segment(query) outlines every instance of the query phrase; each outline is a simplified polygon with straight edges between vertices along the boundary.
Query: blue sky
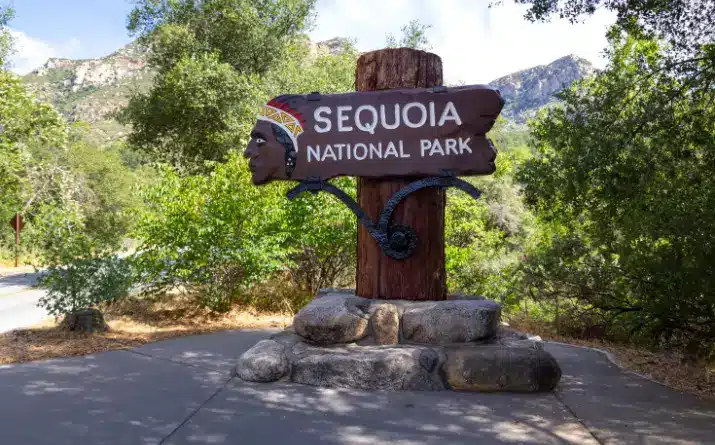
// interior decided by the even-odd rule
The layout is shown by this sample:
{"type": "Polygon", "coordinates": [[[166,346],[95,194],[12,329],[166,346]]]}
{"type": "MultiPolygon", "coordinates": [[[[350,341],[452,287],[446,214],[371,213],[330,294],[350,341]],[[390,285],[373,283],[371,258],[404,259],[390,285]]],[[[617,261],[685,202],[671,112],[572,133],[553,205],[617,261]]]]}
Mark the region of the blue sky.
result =
{"type": "Polygon", "coordinates": [[[9,0],[0,0],[0,3],[10,4],[15,10],[15,18],[10,25],[12,29],[22,32],[29,37],[59,49],[63,56],[77,58],[89,58],[101,56],[122,46],[131,40],[126,31],[126,18],[133,5],[127,0],[9,0]]]}
{"type": "MultiPolygon", "coordinates": [[[[401,26],[414,18],[433,27],[427,32],[434,51],[443,58],[446,79],[451,82],[483,83],[517,70],[548,63],[566,54],[576,54],[602,66],[599,53],[605,45],[604,32],[615,17],[606,11],[601,11],[581,24],[574,25],[558,20],[545,24],[530,24],[523,19],[524,7],[505,0],[503,7],[489,8],[489,0],[318,0],[316,25],[310,33],[312,39],[318,41],[340,36],[357,39],[358,48],[363,51],[383,47],[386,33],[399,35],[401,26]]],[[[10,4],[16,11],[16,17],[10,24],[18,45],[18,52],[13,60],[15,72],[25,73],[43,64],[49,57],[94,58],[109,54],[132,40],[126,30],[126,17],[132,6],[131,0],[0,0],[0,4],[10,4]]]]}

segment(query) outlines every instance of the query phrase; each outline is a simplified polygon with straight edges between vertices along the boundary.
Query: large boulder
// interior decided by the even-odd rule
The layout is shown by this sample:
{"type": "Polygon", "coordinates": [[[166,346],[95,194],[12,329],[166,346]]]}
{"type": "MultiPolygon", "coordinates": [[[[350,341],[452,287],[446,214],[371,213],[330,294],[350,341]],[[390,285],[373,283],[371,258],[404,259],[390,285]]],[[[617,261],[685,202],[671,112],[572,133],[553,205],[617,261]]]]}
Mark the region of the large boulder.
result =
{"type": "Polygon", "coordinates": [[[352,346],[348,347],[328,348],[305,347],[293,350],[300,356],[292,364],[291,381],[315,386],[353,388],[367,390],[443,390],[445,386],[439,375],[441,357],[439,353],[431,348],[415,346],[396,346],[390,347],[368,346],[352,346]]]}
{"type": "Polygon", "coordinates": [[[414,303],[405,305],[401,320],[401,328],[404,339],[409,342],[427,344],[443,344],[471,342],[493,337],[496,333],[500,315],[500,305],[492,300],[453,300],[447,301],[414,303]]]}
{"type": "Polygon", "coordinates": [[[290,364],[286,353],[287,347],[280,342],[269,339],[265,339],[260,341],[240,357],[236,366],[235,373],[243,380],[254,382],[270,382],[278,380],[289,374],[290,364]]]}
{"type": "Polygon", "coordinates": [[[293,326],[297,334],[319,345],[325,345],[354,342],[363,338],[367,333],[369,316],[367,312],[370,304],[370,300],[345,294],[336,294],[323,296],[313,300],[305,307],[295,315],[293,326]]]}
{"type": "Polygon", "coordinates": [[[444,368],[444,373],[451,388],[456,390],[529,392],[548,391],[554,389],[561,377],[561,370],[555,359],[537,343],[530,347],[526,346],[486,345],[453,347],[446,350],[447,358],[444,368]]]}

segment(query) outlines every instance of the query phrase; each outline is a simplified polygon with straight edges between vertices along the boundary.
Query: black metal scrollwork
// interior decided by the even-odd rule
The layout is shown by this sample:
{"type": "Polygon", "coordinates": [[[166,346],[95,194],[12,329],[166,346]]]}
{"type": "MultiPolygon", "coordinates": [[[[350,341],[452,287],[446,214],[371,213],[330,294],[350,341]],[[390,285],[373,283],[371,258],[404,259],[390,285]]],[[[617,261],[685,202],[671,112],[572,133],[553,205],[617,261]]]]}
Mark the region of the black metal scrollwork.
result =
{"type": "Polygon", "coordinates": [[[309,191],[315,194],[321,191],[328,192],[344,203],[355,215],[368,232],[376,241],[385,255],[395,259],[406,259],[414,253],[418,241],[416,232],[409,226],[397,224],[390,226],[390,220],[395,209],[403,199],[412,193],[425,188],[438,188],[457,187],[476,199],[481,196],[481,192],[471,184],[451,174],[447,173],[442,176],[429,177],[412,182],[394,194],[386,204],[380,215],[377,223],[373,222],[351,197],[339,188],[332,184],[319,178],[309,178],[287,192],[287,197],[290,201],[300,194],[309,191]]]}

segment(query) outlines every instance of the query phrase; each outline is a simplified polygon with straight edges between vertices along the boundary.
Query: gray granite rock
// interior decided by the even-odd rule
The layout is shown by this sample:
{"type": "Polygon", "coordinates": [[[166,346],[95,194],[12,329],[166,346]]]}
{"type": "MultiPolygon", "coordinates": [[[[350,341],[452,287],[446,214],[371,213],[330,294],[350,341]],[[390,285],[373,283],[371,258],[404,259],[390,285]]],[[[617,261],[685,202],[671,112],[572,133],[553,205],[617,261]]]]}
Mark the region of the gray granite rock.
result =
{"type": "Polygon", "coordinates": [[[315,298],[319,298],[331,295],[333,296],[339,294],[345,296],[356,296],[355,289],[347,288],[322,288],[317,291],[315,298]]]}
{"type": "Polygon", "coordinates": [[[534,349],[543,350],[543,342],[529,339],[519,339],[511,338],[505,337],[507,338],[500,338],[495,341],[494,344],[507,347],[520,348],[529,348],[534,349]]]}
{"type": "Polygon", "coordinates": [[[406,346],[380,347],[378,346],[328,348],[303,347],[299,358],[292,364],[291,381],[315,386],[351,388],[367,390],[443,390],[445,386],[438,372],[442,358],[439,352],[426,347],[406,346]]]}
{"type": "Polygon", "coordinates": [[[499,338],[510,338],[517,339],[521,340],[528,339],[528,335],[524,333],[517,331],[513,329],[507,324],[500,323],[500,326],[498,327],[496,336],[499,338]]]}
{"type": "Polygon", "coordinates": [[[289,373],[290,365],[286,352],[287,347],[278,341],[267,339],[260,341],[240,357],[236,366],[235,374],[243,380],[254,382],[270,382],[278,380],[284,377],[289,373]]]}
{"type": "Polygon", "coordinates": [[[470,346],[465,346],[446,348],[447,358],[444,368],[444,373],[450,387],[456,390],[533,392],[553,390],[561,378],[561,371],[558,364],[551,354],[538,347],[526,347],[494,345],[470,346]]]}
{"type": "Polygon", "coordinates": [[[470,342],[492,337],[496,334],[497,327],[500,315],[500,305],[490,300],[454,300],[452,301],[426,302],[414,303],[405,306],[400,322],[403,336],[406,341],[425,344],[444,344],[470,342]]]}
{"type": "Polygon", "coordinates": [[[297,334],[317,344],[325,345],[354,342],[362,338],[367,334],[368,322],[369,317],[367,311],[370,304],[370,300],[343,293],[339,294],[327,294],[313,300],[295,315],[293,326],[297,334]]]}
{"type": "Polygon", "coordinates": [[[289,327],[281,331],[270,336],[269,339],[277,342],[283,345],[288,349],[292,348],[296,344],[303,341],[303,338],[296,334],[292,327],[289,327]]]}
{"type": "Polygon", "coordinates": [[[399,314],[396,305],[385,303],[373,304],[370,308],[370,323],[372,327],[372,332],[374,336],[374,341],[376,345],[391,345],[398,344],[399,340],[399,314]]]}
{"type": "Polygon", "coordinates": [[[462,292],[454,292],[456,293],[451,293],[447,295],[446,300],[483,300],[487,299],[484,296],[467,294],[462,292]]]}

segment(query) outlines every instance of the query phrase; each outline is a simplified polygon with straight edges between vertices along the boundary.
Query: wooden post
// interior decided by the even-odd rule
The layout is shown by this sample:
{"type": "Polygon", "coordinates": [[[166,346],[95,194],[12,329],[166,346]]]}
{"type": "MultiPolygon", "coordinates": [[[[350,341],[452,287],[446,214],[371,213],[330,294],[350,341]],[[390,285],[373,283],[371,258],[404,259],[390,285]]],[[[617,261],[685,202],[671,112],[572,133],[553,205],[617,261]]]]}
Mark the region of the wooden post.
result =
{"type": "MultiPolygon", "coordinates": [[[[444,300],[446,296],[445,253],[444,243],[445,193],[443,189],[424,189],[407,197],[396,209],[391,223],[409,225],[416,231],[418,238],[417,248],[412,256],[404,260],[395,260],[384,255],[375,241],[363,227],[359,226],[358,233],[356,291],[359,296],[370,298],[416,300],[444,300]]],[[[442,63],[439,56],[427,52],[405,48],[379,50],[361,55],[357,62],[355,81],[357,91],[370,91],[401,88],[428,88],[442,85],[442,63]]],[[[358,203],[375,222],[391,195],[414,179],[376,179],[358,178],[358,203]]]]}
{"type": "Polygon", "coordinates": [[[19,268],[19,262],[20,242],[20,232],[21,228],[20,226],[21,220],[20,213],[16,211],[15,220],[15,226],[16,240],[15,247],[15,268],[19,268]]]}

